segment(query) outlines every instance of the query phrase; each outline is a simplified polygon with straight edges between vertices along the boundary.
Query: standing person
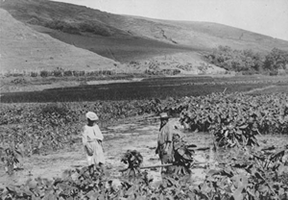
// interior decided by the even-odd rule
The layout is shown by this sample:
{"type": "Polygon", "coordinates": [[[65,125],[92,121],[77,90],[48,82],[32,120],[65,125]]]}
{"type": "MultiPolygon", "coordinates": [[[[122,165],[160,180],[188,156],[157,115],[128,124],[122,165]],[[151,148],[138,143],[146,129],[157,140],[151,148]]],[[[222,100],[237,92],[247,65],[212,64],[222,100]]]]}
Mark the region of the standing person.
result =
{"type": "MultiPolygon", "coordinates": [[[[173,129],[172,125],[169,121],[169,118],[167,113],[161,113],[160,116],[160,127],[158,137],[156,152],[154,153],[158,154],[161,161],[161,164],[165,164],[172,163],[173,161],[173,129]]],[[[168,167],[167,166],[166,171],[170,171],[168,167]]],[[[161,171],[162,173],[163,171],[163,167],[161,171]]]]}
{"type": "Polygon", "coordinates": [[[102,133],[99,128],[99,127],[96,123],[99,119],[97,115],[93,112],[88,112],[87,114],[86,112],[87,124],[82,129],[82,140],[87,157],[88,165],[90,166],[94,164],[95,167],[100,166],[102,169],[105,162],[105,159],[102,145],[103,137],[102,133]]]}

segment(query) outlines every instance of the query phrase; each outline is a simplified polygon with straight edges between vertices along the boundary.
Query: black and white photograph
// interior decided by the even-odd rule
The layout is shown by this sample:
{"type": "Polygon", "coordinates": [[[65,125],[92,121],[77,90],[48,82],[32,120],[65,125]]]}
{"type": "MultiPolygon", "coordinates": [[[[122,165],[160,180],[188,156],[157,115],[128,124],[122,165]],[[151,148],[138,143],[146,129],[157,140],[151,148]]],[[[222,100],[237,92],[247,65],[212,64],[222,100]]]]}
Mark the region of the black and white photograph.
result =
{"type": "Polygon", "coordinates": [[[0,0],[0,200],[203,200],[288,200],[288,0],[0,0]]]}

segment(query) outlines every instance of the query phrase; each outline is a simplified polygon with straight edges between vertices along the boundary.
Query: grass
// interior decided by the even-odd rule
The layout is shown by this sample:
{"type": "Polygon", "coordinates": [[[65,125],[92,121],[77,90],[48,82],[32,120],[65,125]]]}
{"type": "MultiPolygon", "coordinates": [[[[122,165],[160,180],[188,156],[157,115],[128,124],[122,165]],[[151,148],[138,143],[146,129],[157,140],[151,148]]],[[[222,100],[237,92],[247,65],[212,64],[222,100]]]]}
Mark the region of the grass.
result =
{"type": "Polygon", "coordinates": [[[133,60],[137,60],[148,59],[156,55],[160,55],[171,54],[181,52],[191,51],[192,49],[183,46],[179,46],[168,44],[163,42],[141,37],[118,37],[112,36],[108,37],[96,35],[90,36],[74,34],[62,32],[48,28],[33,25],[32,28],[40,32],[46,33],[55,38],[68,44],[70,44],[80,48],[86,49],[90,51],[98,54],[105,57],[118,61],[122,63],[127,63],[133,60]]]}
{"type": "Polygon", "coordinates": [[[5,9],[16,19],[30,25],[31,28],[39,32],[47,34],[63,42],[83,48],[109,58],[122,62],[129,62],[133,60],[150,58],[156,55],[170,54],[183,51],[187,52],[191,51],[201,53],[204,51],[208,51],[220,45],[226,45],[230,46],[234,49],[250,49],[258,51],[268,51],[275,47],[282,49],[287,49],[287,41],[275,39],[270,37],[239,29],[214,23],[202,22],[182,22],[163,20],[150,19],[137,17],[117,15],[104,12],[97,10],[75,5],[57,2],[33,0],[30,1],[17,0],[1,2],[0,6],[5,9]]]}

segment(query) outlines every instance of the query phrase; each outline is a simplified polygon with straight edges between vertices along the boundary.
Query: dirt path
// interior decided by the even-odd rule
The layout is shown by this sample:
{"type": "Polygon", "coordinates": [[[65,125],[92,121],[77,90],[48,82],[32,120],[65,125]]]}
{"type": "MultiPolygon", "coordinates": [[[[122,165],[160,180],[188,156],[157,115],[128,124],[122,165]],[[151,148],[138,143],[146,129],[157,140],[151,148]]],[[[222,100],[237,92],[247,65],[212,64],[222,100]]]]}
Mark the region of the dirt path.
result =
{"type": "MultiPolygon", "coordinates": [[[[155,122],[146,125],[143,121],[135,120],[130,121],[125,124],[120,124],[110,127],[106,130],[103,130],[104,138],[106,135],[106,142],[104,139],[104,148],[106,159],[106,167],[112,176],[119,177],[122,175],[117,171],[126,167],[120,160],[121,156],[129,149],[139,151],[144,158],[143,166],[160,164],[158,157],[154,154],[156,145],[158,129],[159,123],[155,122]]],[[[23,159],[22,164],[23,170],[15,172],[13,176],[8,176],[4,171],[4,165],[1,166],[2,169],[0,173],[0,189],[11,184],[21,184],[30,178],[34,179],[38,177],[48,178],[59,177],[64,170],[73,168],[87,166],[86,158],[81,144],[76,144],[72,149],[51,153],[47,155],[36,155],[32,157],[23,159]]],[[[199,145],[199,147],[204,146],[208,146],[211,141],[211,136],[205,134],[193,133],[195,134],[189,133],[187,137],[188,142],[199,145]]],[[[195,181],[203,179],[203,169],[195,169],[192,177],[195,181]]],[[[195,159],[201,162],[207,161],[207,156],[205,152],[197,152],[195,159]]],[[[156,171],[149,170],[149,174],[152,175],[155,181],[160,180],[160,168],[156,171]]]]}
{"type": "Polygon", "coordinates": [[[246,92],[242,92],[245,94],[252,94],[256,92],[260,92],[264,90],[270,89],[278,86],[274,85],[268,85],[270,86],[265,86],[267,87],[253,89],[246,92]]]}

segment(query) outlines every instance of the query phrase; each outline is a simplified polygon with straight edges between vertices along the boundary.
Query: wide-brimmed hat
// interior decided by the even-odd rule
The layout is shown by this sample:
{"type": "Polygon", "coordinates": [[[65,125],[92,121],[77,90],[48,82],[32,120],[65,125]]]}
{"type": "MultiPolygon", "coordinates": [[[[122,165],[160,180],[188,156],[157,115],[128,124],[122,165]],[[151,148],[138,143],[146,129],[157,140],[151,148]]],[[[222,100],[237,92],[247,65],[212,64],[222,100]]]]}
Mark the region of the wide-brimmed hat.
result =
{"type": "Polygon", "coordinates": [[[160,115],[160,119],[168,119],[169,118],[168,114],[164,112],[165,113],[161,113],[160,115]]]}
{"type": "Polygon", "coordinates": [[[86,118],[92,120],[90,121],[95,121],[99,119],[97,115],[96,114],[96,113],[90,111],[86,113],[86,118]]]}

